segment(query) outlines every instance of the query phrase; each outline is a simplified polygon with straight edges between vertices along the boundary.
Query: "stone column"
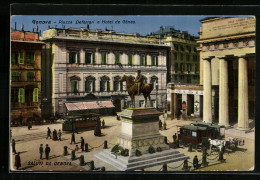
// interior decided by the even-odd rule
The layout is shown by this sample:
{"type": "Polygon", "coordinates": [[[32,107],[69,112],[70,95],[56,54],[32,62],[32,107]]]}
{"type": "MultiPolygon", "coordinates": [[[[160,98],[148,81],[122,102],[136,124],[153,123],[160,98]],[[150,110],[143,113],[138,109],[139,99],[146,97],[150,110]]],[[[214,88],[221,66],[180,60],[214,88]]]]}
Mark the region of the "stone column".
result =
{"type": "Polygon", "coordinates": [[[240,56],[238,60],[239,67],[238,72],[238,124],[237,129],[242,130],[249,130],[249,126],[248,105],[248,79],[247,64],[247,60],[244,56],[240,56]]]}
{"type": "Polygon", "coordinates": [[[219,61],[219,125],[225,125],[225,127],[229,127],[229,105],[228,98],[229,100],[228,91],[228,63],[226,59],[222,58],[220,58],[219,61]]]}
{"type": "Polygon", "coordinates": [[[214,57],[211,57],[203,59],[203,87],[204,91],[203,106],[203,121],[211,123],[212,121],[212,86],[211,63],[211,59],[214,57]]]}

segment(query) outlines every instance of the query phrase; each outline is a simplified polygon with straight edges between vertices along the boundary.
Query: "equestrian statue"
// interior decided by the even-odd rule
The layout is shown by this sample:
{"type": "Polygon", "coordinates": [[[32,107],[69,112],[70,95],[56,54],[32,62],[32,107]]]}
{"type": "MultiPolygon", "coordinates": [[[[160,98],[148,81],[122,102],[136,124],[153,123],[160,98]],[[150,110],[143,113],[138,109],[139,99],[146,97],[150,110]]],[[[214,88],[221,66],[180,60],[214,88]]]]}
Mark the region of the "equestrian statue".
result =
{"type": "Polygon", "coordinates": [[[153,87],[152,83],[144,83],[143,81],[143,77],[140,70],[137,71],[138,74],[134,82],[130,77],[129,77],[125,75],[120,79],[120,82],[122,82],[126,81],[127,90],[129,95],[130,95],[132,104],[132,107],[135,107],[135,97],[136,95],[140,95],[142,93],[145,99],[145,108],[147,105],[147,97],[148,97],[150,102],[150,106],[152,107],[151,98],[150,99],[150,94],[153,89],[153,87]]]}

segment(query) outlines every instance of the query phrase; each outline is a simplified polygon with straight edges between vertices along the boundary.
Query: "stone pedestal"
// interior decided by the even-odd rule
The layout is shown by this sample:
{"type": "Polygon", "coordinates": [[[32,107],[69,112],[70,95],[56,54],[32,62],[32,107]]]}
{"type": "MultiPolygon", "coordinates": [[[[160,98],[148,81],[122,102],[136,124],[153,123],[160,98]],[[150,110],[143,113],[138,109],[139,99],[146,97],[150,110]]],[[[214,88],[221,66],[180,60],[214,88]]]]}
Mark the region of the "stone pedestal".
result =
{"type": "Polygon", "coordinates": [[[154,108],[137,108],[133,109],[127,109],[122,112],[118,114],[121,118],[122,122],[121,133],[118,144],[124,148],[129,150],[130,156],[134,156],[137,149],[143,154],[147,154],[150,146],[154,147],[156,151],[156,149],[160,147],[163,150],[169,149],[169,146],[164,143],[164,136],[159,134],[159,125],[158,127],[159,116],[163,114],[154,108]]]}
{"type": "Polygon", "coordinates": [[[130,108],[118,113],[118,115],[122,121],[121,134],[118,139],[118,144],[125,149],[129,149],[129,156],[126,157],[122,156],[116,156],[111,153],[111,149],[103,150],[97,153],[96,157],[112,165],[120,170],[126,171],[130,171],[143,169],[149,167],[156,166],[173,162],[182,161],[190,158],[183,154],[178,151],[169,148],[169,145],[165,144],[164,140],[164,136],[160,135],[158,123],[159,123],[159,116],[164,113],[158,111],[154,108],[130,108]],[[141,155],[136,155],[136,151],[141,152],[141,155]],[[149,149],[153,149],[153,152],[149,151],[149,149]]]}

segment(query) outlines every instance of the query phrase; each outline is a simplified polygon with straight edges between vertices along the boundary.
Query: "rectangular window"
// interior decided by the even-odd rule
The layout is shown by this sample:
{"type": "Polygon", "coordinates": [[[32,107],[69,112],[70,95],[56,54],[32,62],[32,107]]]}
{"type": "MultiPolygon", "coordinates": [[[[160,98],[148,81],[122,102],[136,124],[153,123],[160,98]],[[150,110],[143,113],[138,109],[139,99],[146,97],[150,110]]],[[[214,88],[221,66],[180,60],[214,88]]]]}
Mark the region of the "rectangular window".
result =
{"type": "Polygon", "coordinates": [[[38,102],[38,88],[34,88],[33,93],[33,102],[38,102]]]}
{"type": "Polygon", "coordinates": [[[115,92],[119,91],[119,81],[114,81],[114,90],[115,92]]]}
{"type": "Polygon", "coordinates": [[[197,132],[193,132],[192,130],[192,137],[197,137],[197,132]]]}
{"type": "Polygon", "coordinates": [[[183,72],[184,70],[184,64],[182,62],[180,65],[180,71],[183,72]]]}
{"type": "Polygon", "coordinates": [[[122,93],[123,89],[123,82],[120,82],[120,90],[122,93]]]}
{"type": "Polygon", "coordinates": [[[144,105],[144,100],[140,100],[139,103],[139,107],[144,107],[145,103],[144,105]]]}
{"type": "Polygon", "coordinates": [[[186,57],[186,61],[189,61],[190,59],[190,57],[187,53],[186,57]]]}
{"type": "Polygon", "coordinates": [[[147,66],[147,56],[145,56],[145,66],[147,66]]]}
{"type": "Polygon", "coordinates": [[[19,88],[18,99],[19,104],[20,103],[24,103],[25,101],[25,92],[24,88],[19,88]]]}
{"type": "Polygon", "coordinates": [[[195,55],[193,55],[193,61],[197,61],[197,56],[195,55]]]}
{"type": "Polygon", "coordinates": [[[14,65],[18,65],[19,55],[19,53],[17,52],[12,52],[11,55],[11,65],[13,66],[14,65]]]}
{"type": "Polygon", "coordinates": [[[133,55],[131,54],[129,55],[128,56],[128,65],[133,65],[133,55]]]}
{"type": "Polygon", "coordinates": [[[76,94],[78,91],[78,81],[71,81],[71,92],[76,94]]]}
{"type": "Polygon", "coordinates": [[[176,44],[174,44],[174,48],[177,52],[179,48],[180,47],[176,44]]]}
{"type": "Polygon", "coordinates": [[[115,64],[120,64],[121,63],[120,60],[120,54],[115,54],[115,64]]]}
{"type": "Polygon", "coordinates": [[[34,66],[35,62],[35,56],[34,52],[26,52],[26,64],[29,66],[34,66]]]}
{"type": "Polygon", "coordinates": [[[85,55],[85,64],[92,64],[92,60],[93,54],[89,52],[86,52],[85,55]]]}
{"type": "Polygon", "coordinates": [[[157,55],[153,55],[151,61],[151,65],[154,66],[158,66],[158,56],[157,55]]]}
{"type": "Polygon", "coordinates": [[[175,63],[175,72],[179,71],[178,70],[178,63],[175,63]]]}
{"type": "Polygon", "coordinates": [[[80,64],[80,55],[79,51],[69,51],[69,63],[72,64],[80,64]]]}
{"type": "Polygon", "coordinates": [[[92,92],[93,90],[93,81],[86,81],[85,84],[85,91],[88,92],[92,92]]]}
{"type": "Polygon", "coordinates": [[[18,56],[19,62],[19,64],[24,64],[24,53],[23,52],[19,52],[19,58],[18,56]]]}
{"type": "Polygon", "coordinates": [[[177,62],[177,53],[174,53],[174,58],[177,62]]]}
{"type": "Polygon", "coordinates": [[[187,49],[190,53],[191,51],[191,46],[187,46],[187,49]]]}
{"type": "Polygon", "coordinates": [[[184,57],[184,55],[182,53],[181,56],[180,60],[183,61],[184,57]]]}
{"type": "Polygon", "coordinates": [[[180,47],[181,51],[185,51],[185,48],[182,44],[180,47]]]}
{"type": "Polygon", "coordinates": [[[142,67],[145,63],[145,55],[140,55],[140,64],[142,67]]]}
{"type": "Polygon", "coordinates": [[[63,77],[62,73],[59,73],[59,77],[58,75],[59,79],[59,86],[58,84],[59,88],[59,89],[60,94],[63,90],[62,91],[63,86],[62,88],[63,84],[63,77]]]}
{"type": "Polygon", "coordinates": [[[31,82],[35,80],[35,73],[33,72],[27,72],[27,76],[25,77],[27,77],[27,81],[31,82]]]}
{"type": "Polygon", "coordinates": [[[11,80],[14,81],[19,81],[20,77],[20,73],[16,71],[11,71],[11,80]]]}
{"type": "Polygon", "coordinates": [[[103,65],[107,64],[107,53],[103,52],[101,54],[101,64],[103,65]]]}

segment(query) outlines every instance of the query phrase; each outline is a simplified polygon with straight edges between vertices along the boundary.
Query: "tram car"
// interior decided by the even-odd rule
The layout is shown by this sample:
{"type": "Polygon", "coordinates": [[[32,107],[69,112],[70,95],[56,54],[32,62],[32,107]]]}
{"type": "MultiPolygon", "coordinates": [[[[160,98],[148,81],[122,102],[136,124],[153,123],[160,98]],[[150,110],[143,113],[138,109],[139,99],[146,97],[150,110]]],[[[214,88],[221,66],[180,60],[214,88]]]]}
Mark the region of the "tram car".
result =
{"type": "Polygon", "coordinates": [[[62,130],[65,131],[73,131],[77,132],[82,130],[93,129],[95,128],[98,122],[100,122],[100,115],[95,113],[87,113],[89,114],[84,114],[70,115],[65,117],[65,120],[63,124],[62,125],[62,130]]]}
{"type": "Polygon", "coordinates": [[[224,138],[225,134],[225,127],[223,126],[218,125],[210,123],[198,122],[194,123],[190,124],[192,125],[185,125],[181,127],[180,128],[180,135],[182,142],[196,144],[201,144],[202,142],[203,137],[205,137],[213,139],[220,139],[224,138]]]}

